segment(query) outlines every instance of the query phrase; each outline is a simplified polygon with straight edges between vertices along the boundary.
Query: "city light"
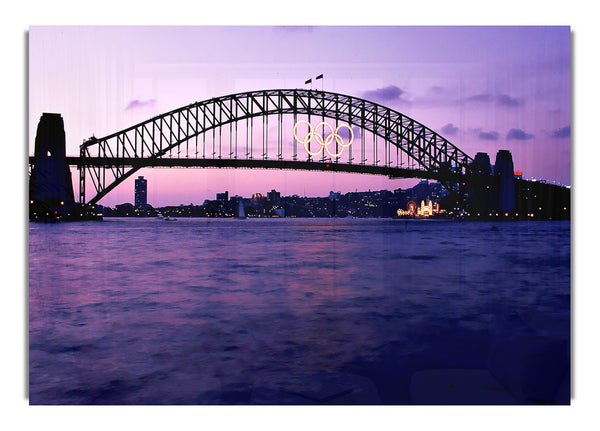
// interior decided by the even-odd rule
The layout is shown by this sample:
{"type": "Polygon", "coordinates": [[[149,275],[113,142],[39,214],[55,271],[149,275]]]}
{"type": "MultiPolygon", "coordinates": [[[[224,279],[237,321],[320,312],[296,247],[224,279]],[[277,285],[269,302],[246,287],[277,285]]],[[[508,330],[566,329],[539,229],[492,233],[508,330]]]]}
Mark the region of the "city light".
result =
{"type": "Polygon", "coordinates": [[[397,209],[397,215],[401,217],[403,216],[422,217],[429,217],[440,212],[438,203],[433,204],[433,200],[427,199],[427,204],[423,199],[419,208],[414,201],[410,201],[407,205],[407,210],[397,209]]]}

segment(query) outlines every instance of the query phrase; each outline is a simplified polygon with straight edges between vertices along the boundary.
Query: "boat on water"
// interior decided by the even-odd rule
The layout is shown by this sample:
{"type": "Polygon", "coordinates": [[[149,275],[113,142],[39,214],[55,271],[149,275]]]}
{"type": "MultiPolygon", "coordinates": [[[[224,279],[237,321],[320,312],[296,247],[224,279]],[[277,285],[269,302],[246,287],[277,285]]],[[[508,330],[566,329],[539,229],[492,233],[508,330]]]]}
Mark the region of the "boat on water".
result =
{"type": "Polygon", "coordinates": [[[173,218],[169,216],[166,216],[162,219],[165,221],[175,221],[178,219],[174,218],[173,218]]]}

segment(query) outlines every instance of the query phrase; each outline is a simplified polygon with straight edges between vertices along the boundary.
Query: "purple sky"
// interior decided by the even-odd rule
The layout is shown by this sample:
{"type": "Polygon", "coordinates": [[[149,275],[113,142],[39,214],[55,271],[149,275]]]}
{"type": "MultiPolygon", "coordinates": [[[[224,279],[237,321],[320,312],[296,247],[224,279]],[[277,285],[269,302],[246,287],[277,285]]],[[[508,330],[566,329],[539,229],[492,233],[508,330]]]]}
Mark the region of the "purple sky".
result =
{"type": "MultiPolygon", "coordinates": [[[[99,138],[172,109],[209,98],[242,91],[276,88],[308,88],[303,81],[324,73],[323,89],[367,98],[397,110],[430,127],[473,157],[478,150],[488,152],[493,162],[498,149],[511,150],[516,168],[527,178],[541,178],[567,185],[571,185],[571,37],[569,27],[31,27],[29,35],[29,154],[33,154],[36,125],[43,112],[61,112],[66,126],[67,154],[77,156],[80,143],[93,134],[99,138]]],[[[248,196],[274,188],[285,194],[324,196],[333,190],[341,192],[411,186],[416,180],[392,180],[375,176],[284,171],[192,169],[142,169],[99,202],[107,206],[133,201],[133,178],[143,174],[148,180],[148,202],[153,205],[200,203],[221,191],[248,196]]]]}

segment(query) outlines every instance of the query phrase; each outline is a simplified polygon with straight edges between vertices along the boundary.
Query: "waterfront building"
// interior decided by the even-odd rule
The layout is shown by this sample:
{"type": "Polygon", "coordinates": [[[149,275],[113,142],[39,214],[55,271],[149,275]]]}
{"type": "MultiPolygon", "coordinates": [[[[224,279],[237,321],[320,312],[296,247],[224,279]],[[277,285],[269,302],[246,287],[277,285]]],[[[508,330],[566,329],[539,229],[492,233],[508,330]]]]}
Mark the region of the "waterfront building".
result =
{"type": "Polygon", "coordinates": [[[422,199],[420,207],[417,209],[417,213],[416,215],[420,217],[429,217],[439,212],[439,205],[438,203],[434,204],[433,201],[428,198],[427,197],[427,201],[423,200],[422,199]]]}
{"type": "Polygon", "coordinates": [[[135,186],[134,207],[142,211],[147,211],[147,180],[143,176],[139,176],[135,181],[135,186]]]}
{"type": "Polygon", "coordinates": [[[492,176],[492,168],[489,155],[484,152],[478,152],[475,156],[471,169],[473,176],[469,186],[469,211],[473,214],[486,215],[493,210],[496,204],[496,197],[494,193],[494,179],[492,176]]]}
{"type": "Polygon", "coordinates": [[[267,193],[267,199],[273,204],[275,204],[279,202],[281,196],[280,193],[273,189],[271,191],[267,193]]]}
{"type": "Polygon", "coordinates": [[[255,215],[261,216],[264,215],[265,209],[265,201],[264,196],[260,193],[255,193],[252,195],[251,206],[255,215]]]}
{"type": "Polygon", "coordinates": [[[478,152],[474,158],[473,165],[473,169],[476,174],[491,175],[492,172],[490,159],[488,154],[484,152],[478,152]]]}
{"type": "Polygon", "coordinates": [[[496,156],[496,161],[494,167],[494,173],[496,190],[497,204],[497,210],[503,213],[514,211],[516,207],[514,179],[514,167],[511,153],[507,150],[499,150],[496,156]]]}
{"type": "Polygon", "coordinates": [[[429,217],[440,212],[439,203],[434,203],[429,197],[425,200],[422,200],[419,208],[414,201],[410,201],[407,205],[407,210],[398,209],[396,214],[399,216],[404,217],[408,216],[413,217],[429,217]]]}

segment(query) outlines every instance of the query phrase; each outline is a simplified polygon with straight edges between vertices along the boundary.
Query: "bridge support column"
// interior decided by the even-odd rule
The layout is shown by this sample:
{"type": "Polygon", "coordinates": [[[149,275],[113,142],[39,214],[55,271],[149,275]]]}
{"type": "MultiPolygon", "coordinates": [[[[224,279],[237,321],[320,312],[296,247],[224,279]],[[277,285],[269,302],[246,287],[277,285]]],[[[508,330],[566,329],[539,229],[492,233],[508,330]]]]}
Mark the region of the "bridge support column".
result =
{"type": "Polygon", "coordinates": [[[58,214],[67,214],[75,205],[71,173],[66,160],[66,150],[64,124],[63,119],[60,114],[52,113],[43,113],[38,124],[35,141],[35,161],[31,174],[29,188],[31,205],[42,205],[47,209],[58,214]]]}
{"type": "MultiPolygon", "coordinates": [[[[78,166],[79,174],[79,203],[84,205],[85,201],[85,175],[86,167],[84,166],[78,166]]],[[[81,147],[80,150],[80,157],[83,158],[85,157],[85,148],[81,147]]]]}

